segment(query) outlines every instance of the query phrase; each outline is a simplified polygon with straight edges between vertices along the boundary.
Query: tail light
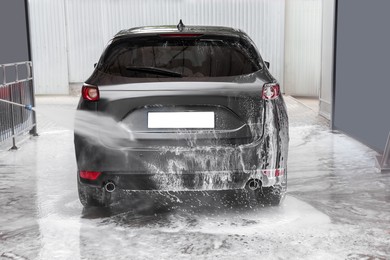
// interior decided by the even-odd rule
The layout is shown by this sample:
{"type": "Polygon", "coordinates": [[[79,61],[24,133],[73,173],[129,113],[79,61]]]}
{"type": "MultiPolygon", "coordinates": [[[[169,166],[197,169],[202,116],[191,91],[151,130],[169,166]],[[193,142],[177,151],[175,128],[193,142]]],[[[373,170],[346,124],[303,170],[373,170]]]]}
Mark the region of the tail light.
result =
{"type": "Polygon", "coordinates": [[[280,96],[280,88],[279,84],[275,83],[265,83],[262,90],[262,98],[265,100],[271,100],[276,98],[280,96]]]}
{"type": "Polygon", "coordinates": [[[83,99],[90,101],[98,101],[100,97],[99,92],[99,90],[97,86],[86,84],[85,83],[82,87],[82,95],[83,99]]]}
{"type": "Polygon", "coordinates": [[[101,172],[91,171],[80,171],[80,178],[86,179],[89,180],[96,180],[101,174],[101,172]]]}

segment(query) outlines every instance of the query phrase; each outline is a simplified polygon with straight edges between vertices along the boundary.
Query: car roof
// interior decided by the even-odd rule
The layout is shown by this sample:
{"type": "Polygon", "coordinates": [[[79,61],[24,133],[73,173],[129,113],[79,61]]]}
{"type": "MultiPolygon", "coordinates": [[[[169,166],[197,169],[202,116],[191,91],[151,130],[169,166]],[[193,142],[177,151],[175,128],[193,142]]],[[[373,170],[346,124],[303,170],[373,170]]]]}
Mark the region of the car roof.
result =
{"type": "Polygon", "coordinates": [[[216,26],[184,26],[182,30],[178,30],[178,26],[174,25],[165,25],[161,26],[151,26],[137,27],[119,31],[114,38],[118,38],[136,36],[148,34],[157,34],[172,33],[179,34],[194,33],[214,35],[220,35],[241,37],[247,35],[243,31],[236,29],[228,27],[216,26]]]}

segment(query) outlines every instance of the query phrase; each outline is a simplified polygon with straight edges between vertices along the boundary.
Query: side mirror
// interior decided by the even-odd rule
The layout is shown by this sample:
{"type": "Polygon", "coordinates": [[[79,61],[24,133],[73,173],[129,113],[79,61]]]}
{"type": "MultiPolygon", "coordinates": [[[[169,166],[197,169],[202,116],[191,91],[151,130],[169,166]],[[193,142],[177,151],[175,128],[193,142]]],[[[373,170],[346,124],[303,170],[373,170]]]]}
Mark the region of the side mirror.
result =
{"type": "Polygon", "coordinates": [[[270,62],[266,61],[264,61],[265,64],[268,69],[270,68],[270,62]]]}
{"type": "Polygon", "coordinates": [[[98,63],[94,63],[94,68],[96,68],[97,64],[98,63]]]}

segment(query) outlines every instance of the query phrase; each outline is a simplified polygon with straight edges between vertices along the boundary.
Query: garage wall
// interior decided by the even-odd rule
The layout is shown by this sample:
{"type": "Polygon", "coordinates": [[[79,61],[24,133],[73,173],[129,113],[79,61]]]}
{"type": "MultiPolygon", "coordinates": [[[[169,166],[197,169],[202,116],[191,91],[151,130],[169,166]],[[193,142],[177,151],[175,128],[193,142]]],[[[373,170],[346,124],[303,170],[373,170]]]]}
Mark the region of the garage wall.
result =
{"type": "Polygon", "coordinates": [[[390,9],[390,1],[386,0],[338,0],[337,5],[337,24],[335,72],[335,95],[333,127],[342,131],[356,138],[380,152],[384,150],[386,140],[390,130],[390,104],[389,100],[390,96],[389,76],[390,68],[390,36],[389,31],[390,17],[388,13],[390,9]]]}
{"type": "Polygon", "coordinates": [[[69,94],[68,81],[67,39],[66,37],[65,9],[64,0],[29,0],[29,11],[31,39],[32,58],[34,67],[34,81],[36,94],[69,94]]]}
{"type": "Polygon", "coordinates": [[[322,37],[321,41],[322,45],[321,56],[321,77],[319,95],[319,113],[327,119],[331,119],[332,111],[332,99],[334,58],[334,31],[335,25],[334,21],[335,15],[335,0],[322,0],[322,37]]]}
{"type": "MultiPolygon", "coordinates": [[[[29,61],[30,59],[28,43],[28,34],[26,16],[26,11],[25,0],[14,0],[12,1],[0,1],[0,30],[1,34],[0,53],[0,64],[13,63],[18,62],[29,61]]],[[[4,82],[1,80],[0,85],[4,82]]],[[[2,70],[0,76],[2,78],[2,70]]]]}
{"type": "Polygon", "coordinates": [[[322,29],[322,3],[329,0],[286,0],[286,10],[285,63],[285,86],[286,94],[297,96],[319,97],[319,93],[321,74],[321,51],[322,29]]]}
{"type": "Polygon", "coordinates": [[[50,53],[56,56],[55,65],[43,58],[35,72],[39,93],[63,93],[64,79],[68,78],[68,82],[82,82],[89,76],[93,69],[93,65],[98,59],[107,42],[120,30],[137,26],[152,25],[177,24],[180,18],[188,25],[216,25],[236,27],[241,29],[248,33],[257,45],[264,59],[271,62],[271,71],[280,82],[284,83],[284,50],[285,0],[243,0],[239,1],[229,0],[163,0],[55,0],[30,0],[31,9],[30,15],[34,20],[31,24],[34,37],[32,46],[33,54],[37,57],[37,61],[50,53]],[[61,78],[60,82],[54,82],[46,76],[48,72],[61,78]]]}

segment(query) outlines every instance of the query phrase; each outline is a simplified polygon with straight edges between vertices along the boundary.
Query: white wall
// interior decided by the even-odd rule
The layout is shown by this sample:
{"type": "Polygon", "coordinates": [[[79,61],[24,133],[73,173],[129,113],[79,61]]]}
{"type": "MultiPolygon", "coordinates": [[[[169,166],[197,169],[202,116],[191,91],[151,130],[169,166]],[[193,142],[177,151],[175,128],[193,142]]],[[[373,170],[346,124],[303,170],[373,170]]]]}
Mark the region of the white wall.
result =
{"type": "Polygon", "coordinates": [[[321,79],[319,97],[319,110],[320,114],[329,119],[331,119],[332,109],[332,97],[333,75],[334,46],[334,34],[335,6],[335,0],[323,0],[322,9],[322,42],[321,65],[321,79]]]}
{"type": "Polygon", "coordinates": [[[34,80],[36,94],[68,94],[69,90],[68,85],[68,65],[66,44],[67,40],[66,34],[65,13],[64,0],[29,0],[29,11],[32,53],[34,80]]]}
{"type": "Polygon", "coordinates": [[[321,62],[322,18],[322,0],[286,0],[285,52],[285,68],[284,66],[285,78],[284,84],[286,94],[300,96],[318,97],[320,84],[321,72],[321,62]]]}
{"type": "Polygon", "coordinates": [[[98,59],[106,43],[120,30],[137,26],[152,25],[177,24],[180,18],[188,25],[214,25],[229,26],[242,29],[253,39],[265,60],[270,61],[272,74],[282,83],[284,82],[284,46],[285,0],[180,0],[59,0],[29,0],[31,23],[33,60],[35,67],[35,82],[37,93],[64,93],[64,78],[71,82],[84,82],[93,70],[93,65],[98,59]],[[63,64],[67,64],[66,69],[63,64]]]}

